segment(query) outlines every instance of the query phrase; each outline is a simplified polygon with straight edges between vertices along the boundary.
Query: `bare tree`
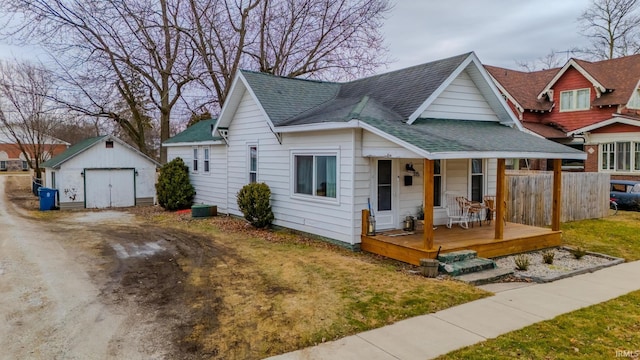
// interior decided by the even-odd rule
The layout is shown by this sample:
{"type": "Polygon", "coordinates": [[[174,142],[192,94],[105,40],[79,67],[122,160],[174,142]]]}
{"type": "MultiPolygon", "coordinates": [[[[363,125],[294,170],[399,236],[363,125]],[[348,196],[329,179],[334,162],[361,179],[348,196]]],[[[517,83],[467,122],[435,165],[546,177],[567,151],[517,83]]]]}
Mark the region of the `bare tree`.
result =
{"type": "MultiPolygon", "coordinates": [[[[172,114],[187,85],[195,79],[190,72],[195,56],[184,44],[183,33],[177,29],[182,27],[180,0],[142,0],[138,1],[120,0],[87,1],[77,0],[5,0],[5,8],[13,13],[19,24],[13,33],[22,36],[24,41],[35,41],[52,51],[57,60],[66,83],[76,91],[76,100],[63,102],[72,109],[87,115],[107,117],[113,120],[126,131],[142,151],[147,152],[143,125],[146,116],[138,104],[139,92],[131,81],[131,73],[136,74],[146,96],[154,106],[154,115],[159,118],[161,142],[168,139],[172,114]],[[116,106],[121,100],[130,107],[125,118],[116,106]]],[[[160,153],[161,162],[166,160],[166,150],[160,153]]]]}
{"type": "Polygon", "coordinates": [[[209,76],[201,78],[203,85],[212,92],[219,106],[223,104],[229,92],[234,75],[239,68],[259,71],[287,77],[331,77],[335,79],[343,79],[369,73],[388,61],[380,30],[383,19],[390,6],[387,0],[204,0],[189,0],[191,28],[184,29],[190,38],[194,51],[199,53],[200,69],[209,76]]]}
{"type": "Polygon", "coordinates": [[[578,19],[582,25],[582,34],[591,40],[591,47],[584,51],[591,55],[596,59],[612,59],[616,57],[630,55],[637,53],[640,49],[640,15],[638,11],[640,0],[593,0],[590,6],[582,14],[578,19]]]}
{"type": "MultiPolygon", "coordinates": [[[[88,116],[108,118],[122,128],[142,151],[149,153],[147,131],[154,131],[146,125],[149,115],[159,119],[160,141],[166,140],[179,105],[198,110],[203,105],[209,108],[221,107],[229,92],[234,74],[241,68],[292,77],[331,77],[338,79],[369,73],[387,60],[380,29],[385,14],[390,8],[388,0],[105,0],[95,1],[73,0],[0,0],[0,7],[9,16],[3,34],[21,39],[24,43],[38,43],[51,51],[69,92],[58,100],[74,111],[88,116]],[[208,93],[210,101],[197,103],[185,93],[208,93]],[[140,88],[153,105],[151,113],[141,106],[140,88]],[[123,102],[129,108],[122,112],[123,102]]],[[[166,161],[166,149],[162,149],[160,161],[166,161]]]]}
{"type": "Polygon", "coordinates": [[[41,171],[40,164],[50,158],[55,147],[63,144],[50,136],[60,120],[60,114],[56,112],[55,105],[48,99],[54,88],[51,73],[30,63],[24,62],[0,62],[0,126],[3,133],[17,148],[34,171],[36,178],[41,178],[41,171]]]}
{"type": "Polygon", "coordinates": [[[282,76],[293,77],[308,75],[318,76],[330,74],[335,77],[351,77],[369,72],[386,62],[386,58],[380,54],[383,47],[383,40],[379,31],[385,14],[389,9],[389,1],[381,0],[262,0],[258,42],[256,46],[249,47],[246,51],[259,65],[259,71],[282,76]]]}
{"type": "Polygon", "coordinates": [[[535,71],[552,69],[560,66],[564,63],[565,59],[558,54],[566,53],[567,55],[572,53],[577,50],[572,50],[559,52],[552,48],[549,53],[543,57],[538,58],[532,61],[520,61],[516,60],[516,65],[520,68],[526,71],[531,72],[535,71]]]}

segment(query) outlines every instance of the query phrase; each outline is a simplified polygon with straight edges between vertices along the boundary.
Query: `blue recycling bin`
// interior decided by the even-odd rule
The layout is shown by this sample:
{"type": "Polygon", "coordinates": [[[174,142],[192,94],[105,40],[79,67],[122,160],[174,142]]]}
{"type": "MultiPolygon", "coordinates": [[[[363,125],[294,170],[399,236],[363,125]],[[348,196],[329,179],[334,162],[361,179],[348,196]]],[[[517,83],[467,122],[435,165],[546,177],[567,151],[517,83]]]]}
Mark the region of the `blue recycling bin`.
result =
{"type": "Polygon", "coordinates": [[[39,211],[46,211],[55,209],[55,203],[56,195],[58,191],[57,189],[46,188],[41,186],[38,190],[38,193],[40,201],[40,206],[39,211]]]}

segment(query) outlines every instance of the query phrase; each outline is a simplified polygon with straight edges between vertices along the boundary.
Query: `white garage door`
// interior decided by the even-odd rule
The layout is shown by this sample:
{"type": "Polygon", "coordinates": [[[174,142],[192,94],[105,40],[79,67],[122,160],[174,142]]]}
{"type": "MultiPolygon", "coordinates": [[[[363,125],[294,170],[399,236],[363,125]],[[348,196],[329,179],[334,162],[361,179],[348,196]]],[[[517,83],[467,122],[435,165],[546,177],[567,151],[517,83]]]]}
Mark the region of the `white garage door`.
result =
{"type": "Polygon", "coordinates": [[[86,208],[126,207],[135,205],[135,178],[133,169],[94,169],[85,171],[86,208]]]}

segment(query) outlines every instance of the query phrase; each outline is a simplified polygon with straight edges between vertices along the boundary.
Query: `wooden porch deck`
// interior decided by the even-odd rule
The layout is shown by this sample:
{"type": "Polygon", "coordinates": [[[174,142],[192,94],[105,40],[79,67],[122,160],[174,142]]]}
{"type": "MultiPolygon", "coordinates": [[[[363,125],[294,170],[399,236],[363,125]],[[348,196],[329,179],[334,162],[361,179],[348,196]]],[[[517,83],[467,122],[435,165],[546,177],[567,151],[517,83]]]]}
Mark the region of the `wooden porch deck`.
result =
{"type": "Polygon", "coordinates": [[[402,233],[401,230],[379,232],[374,236],[361,235],[361,250],[366,251],[415,265],[419,265],[420,258],[435,258],[439,247],[441,246],[441,253],[463,250],[475,250],[480,257],[494,257],[513,254],[561,245],[561,231],[554,231],[549,229],[513,223],[507,223],[504,227],[504,234],[503,239],[495,240],[495,221],[490,224],[483,223],[481,227],[477,224],[467,230],[455,225],[450,229],[443,225],[438,227],[434,232],[434,249],[424,250],[423,245],[423,231],[417,231],[412,235],[388,236],[394,233],[402,233]]]}

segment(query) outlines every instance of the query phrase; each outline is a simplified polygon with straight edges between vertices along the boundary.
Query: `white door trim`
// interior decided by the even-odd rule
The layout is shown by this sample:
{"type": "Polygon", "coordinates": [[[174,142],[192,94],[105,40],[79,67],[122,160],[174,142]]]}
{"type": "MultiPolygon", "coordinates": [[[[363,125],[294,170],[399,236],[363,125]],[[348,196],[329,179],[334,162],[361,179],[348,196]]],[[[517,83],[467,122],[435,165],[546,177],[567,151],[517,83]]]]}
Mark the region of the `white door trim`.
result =
{"type": "Polygon", "coordinates": [[[376,229],[379,230],[394,229],[398,228],[399,220],[398,221],[399,198],[399,192],[398,159],[374,158],[373,161],[374,175],[372,179],[372,201],[371,205],[376,219],[376,229]],[[379,210],[378,195],[378,169],[379,161],[391,161],[391,181],[390,185],[391,189],[390,210],[379,210]]]}

